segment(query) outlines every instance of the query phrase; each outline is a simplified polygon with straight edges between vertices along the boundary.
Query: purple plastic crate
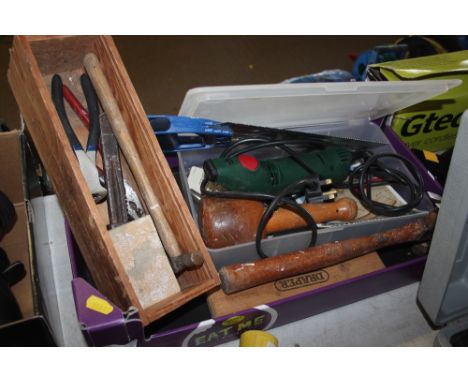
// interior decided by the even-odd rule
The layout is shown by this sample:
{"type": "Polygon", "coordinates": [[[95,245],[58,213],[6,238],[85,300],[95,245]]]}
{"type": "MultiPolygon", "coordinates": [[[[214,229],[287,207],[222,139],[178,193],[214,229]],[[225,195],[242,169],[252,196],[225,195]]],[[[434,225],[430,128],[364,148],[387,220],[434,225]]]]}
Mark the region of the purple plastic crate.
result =
{"type": "Polygon", "coordinates": [[[78,317],[88,344],[92,346],[122,345],[147,346],[213,346],[238,339],[243,331],[253,329],[266,330],[299,320],[391,290],[420,280],[427,257],[421,257],[361,276],[291,297],[225,316],[207,320],[154,334],[145,337],[144,328],[137,311],[131,309],[127,312],[123,312],[81,277],[73,278],[72,285],[78,317]],[[107,314],[100,313],[87,307],[87,301],[92,295],[112,306],[112,311],[107,314]]]}

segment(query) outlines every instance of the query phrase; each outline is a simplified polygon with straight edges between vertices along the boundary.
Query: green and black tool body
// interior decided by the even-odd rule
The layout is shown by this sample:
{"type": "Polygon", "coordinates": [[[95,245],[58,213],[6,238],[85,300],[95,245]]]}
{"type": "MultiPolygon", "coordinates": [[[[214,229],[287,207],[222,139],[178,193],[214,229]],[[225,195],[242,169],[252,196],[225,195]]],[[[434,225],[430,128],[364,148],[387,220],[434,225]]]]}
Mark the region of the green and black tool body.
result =
{"type": "Polygon", "coordinates": [[[227,190],[235,191],[277,194],[286,187],[302,179],[313,176],[299,161],[301,161],[316,173],[320,179],[330,179],[334,182],[342,183],[348,175],[353,158],[353,152],[343,147],[331,147],[322,150],[309,152],[297,153],[296,158],[288,157],[266,160],[259,160],[251,155],[243,154],[228,158],[222,157],[205,161],[204,166],[205,176],[208,181],[216,182],[227,190]]]}

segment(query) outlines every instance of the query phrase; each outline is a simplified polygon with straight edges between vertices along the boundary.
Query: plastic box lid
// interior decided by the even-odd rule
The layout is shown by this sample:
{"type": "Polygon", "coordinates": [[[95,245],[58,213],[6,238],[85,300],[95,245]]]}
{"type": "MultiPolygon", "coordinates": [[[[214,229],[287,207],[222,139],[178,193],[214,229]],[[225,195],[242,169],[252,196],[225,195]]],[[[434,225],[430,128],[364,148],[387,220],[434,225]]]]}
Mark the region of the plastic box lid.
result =
{"type": "Polygon", "coordinates": [[[290,128],[314,124],[337,123],[367,120],[374,120],[443,93],[461,84],[461,80],[433,80],[390,82],[354,82],[332,83],[252,85],[206,87],[194,88],[187,92],[180,110],[179,115],[206,118],[226,122],[240,123],[268,127],[290,128]]]}

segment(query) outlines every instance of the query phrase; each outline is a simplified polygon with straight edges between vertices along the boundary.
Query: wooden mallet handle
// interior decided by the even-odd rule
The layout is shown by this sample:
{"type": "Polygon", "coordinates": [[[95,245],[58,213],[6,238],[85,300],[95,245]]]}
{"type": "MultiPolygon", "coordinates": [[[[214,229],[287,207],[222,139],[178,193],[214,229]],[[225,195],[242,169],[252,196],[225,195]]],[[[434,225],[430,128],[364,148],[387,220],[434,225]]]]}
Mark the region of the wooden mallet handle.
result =
{"type": "Polygon", "coordinates": [[[417,240],[425,233],[433,228],[436,220],[436,213],[431,213],[424,217],[397,228],[367,236],[325,244],[307,249],[256,261],[251,263],[237,264],[223,267],[219,272],[223,291],[228,294],[244,290],[255,286],[319,269],[349,260],[384,247],[417,240]]]}
{"type": "MultiPolygon", "coordinates": [[[[204,197],[200,204],[199,213],[201,232],[206,245],[210,248],[219,248],[254,241],[258,225],[264,212],[264,204],[258,201],[208,197],[204,197]]],[[[353,220],[357,214],[357,205],[355,201],[349,198],[343,198],[335,202],[328,203],[306,204],[302,205],[311,215],[315,221],[319,223],[336,220],[345,221],[353,220]]],[[[269,234],[306,226],[306,221],[294,211],[286,208],[281,208],[273,213],[265,228],[265,234],[269,234]]]]}
{"type": "Polygon", "coordinates": [[[200,253],[187,254],[183,254],[168,222],[161,208],[159,200],[155,194],[147,177],[143,171],[143,166],[127,127],[110,87],[97,58],[93,53],[88,53],[84,59],[84,65],[88,74],[90,77],[102,106],[109,120],[120,147],[126,159],[140,189],[150,214],[166,251],[173,266],[174,272],[178,273],[186,267],[188,268],[200,266],[203,262],[203,258],[200,253]]]}

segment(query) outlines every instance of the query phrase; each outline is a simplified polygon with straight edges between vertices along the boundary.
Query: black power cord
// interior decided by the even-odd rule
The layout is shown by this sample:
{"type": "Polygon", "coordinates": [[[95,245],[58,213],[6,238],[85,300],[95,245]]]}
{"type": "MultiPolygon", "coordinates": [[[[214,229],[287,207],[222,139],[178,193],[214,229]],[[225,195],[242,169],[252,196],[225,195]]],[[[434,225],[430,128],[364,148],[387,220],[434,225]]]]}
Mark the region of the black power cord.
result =
{"type": "MultiPolygon", "coordinates": [[[[293,208],[297,213],[303,217],[312,233],[312,236],[308,246],[309,247],[315,246],[317,237],[317,232],[318,228],[316,223],[311,214],[299,204],[293,200],[286,198],[286,196],[297,192],[309,186],[310,186],[311,179],[307,178],[299,181],[285,188],[273,199],[264,212],[259,223],[256,234],[256,238],[255,243],[257,252],[261,258],[268,258],[269,256],[265,254],[261,247],[261,239],[267,223],[276,210],[283,205],[293,208]]],[[[316,182],[313,179],[312,182],[316,182]]]]}
{"type": "Polygon", "coordinates": [[[264,253],[261,247],[261,243],[263,232],[267,223],[275,211],[282,206],[290,207],[303,217],[312,233],[312,236],[310,241],[308,247],[314,246],[316,242],[318,228],[313,218],[306,209],[292,199],[285,197],[293,192],[299,192],[304,188],[311,185],[311,182],[316,182],[316,180],[307,178],[287,187],[277,195],[273,195],[261,193],[230,191],[212,191],[207,189],[206,185],[209,179],[205,178],[202,182],[200,189],[202,194],[215,197],[238,199],[246,199],[257,200],[265,203],[269,203],[262,216],[258,226],[255,243],[257,252],[260,257],[265,258],[270,257],[264,253]]]}
{"type": "Polygon", "coordinates": [[[269,257],[263,250],[261,246],[262,235],[267,223],[275,211],[282,206],[286,206],[294,210],[305,219],[308,228],[312,233],[311,239],[308,246],[311,247],[316,244],[317,234],[317,225],[312,216],[302,206],[292,199],[285,197],[288,195],[297,194],[309,187],[315,190],[318,186],[318,176],[297,154],[297,153],[287,145],[296,145],[319,146],[316,140],[307,141],[301,140],[280,140],[274,141],[264,138],[248,138],[239,141],[229,147],[222,152],[220,156],[227,159],[248,152],[274,146],[281,149],[291,156],[291,158],[304,168],[310,173],[311,177],[303,179],[285,188],[277,195],[272,195],[264,193],[243,192],[233,191],[211,191],[206,189],[207,178],[204,179],[201,185],[201,193],[210,196],[238,199],[251,199],[269,203],[262,216],[258,226],[255,243],[257,252],[260,257],[265,258],[269,257]]]}
{"type": "Polygon", "coordinates": [[[352,171],[348,181],[350,191],[361,203],[368,210],[377,215],[388,216],[390,217],[402,215],[410,211],[414,208],[422,201],[424,190],[424,182],[419,172],[414,164],[406,158],[396,153],[380,153],[370,157],[361,165],[352,171]],[[406,204],[401,206],[392,206],[372,200],[372,177],[377,177],[390,184],[395,183],[401,184],[407,186],[410,191],[410,197],[406,204]],[[408,176],[401,171],[394,169],[382,164],[381,158],[394,158],[402,161],[415,179],[415,183],[408,176]]]}

